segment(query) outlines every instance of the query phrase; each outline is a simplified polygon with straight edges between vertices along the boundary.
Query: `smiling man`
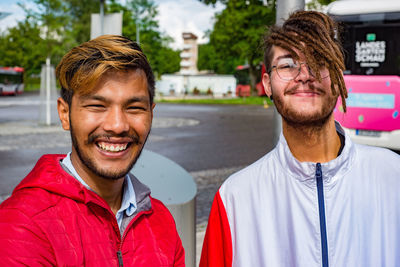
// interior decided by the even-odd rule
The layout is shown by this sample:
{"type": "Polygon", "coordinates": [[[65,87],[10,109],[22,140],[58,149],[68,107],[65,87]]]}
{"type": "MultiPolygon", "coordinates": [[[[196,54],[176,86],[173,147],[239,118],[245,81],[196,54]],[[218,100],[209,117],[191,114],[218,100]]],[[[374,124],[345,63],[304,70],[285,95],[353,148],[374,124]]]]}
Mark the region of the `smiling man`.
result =
{"type": "Polygon", "coordinates": [[[344,68],[342,49],[336,37],[338,29],[334,21],[324,13],[300,11],[291,15],[281,27],[273,27],[265,40],[265,66],[268,71],[263,78],[266,93],[272,98],[278,111],[282,117],[282,133],[275,149],[250,166],[233,175],[225,181],[217,193],[211,210],[200,262],[200,267],[240,266],[287,267],[370,266],[400,266],[400,226],[400,156],[388,150],[355,144],[333,118],[333,110],[340,95],[344,111],[347,93],[342,74],[344,68]]]}
{"type": "Polygon", "coordinates": [[[161,202],[151,197],[149,189],[129,173],[139,156],[150,132],[153,115],[154,76],[146,57],[138,45],[125,37],[106,35],[92,40],[74,48],[64,56],[56,71],[61,87],[61,96],[58,100],[58,111],[63,129],[70,131],[72,142],[72,151],[66,155],[46,155],[41,158],[31,172],[16,188],[11,197],[0,205],[0,266],[180,266],[184,266],[184,251],[171,214],[161,202]]]}

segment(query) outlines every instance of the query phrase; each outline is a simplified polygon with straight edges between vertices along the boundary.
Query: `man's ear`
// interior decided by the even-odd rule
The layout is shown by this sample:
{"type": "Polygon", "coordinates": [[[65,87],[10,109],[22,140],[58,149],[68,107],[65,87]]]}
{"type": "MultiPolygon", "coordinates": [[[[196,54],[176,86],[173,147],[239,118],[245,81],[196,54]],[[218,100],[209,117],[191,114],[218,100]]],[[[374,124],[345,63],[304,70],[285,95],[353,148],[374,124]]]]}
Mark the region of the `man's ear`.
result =
{"type": "Polygon", "coordinates": [[[62,126],[64,130],[70,130],[69,111],[69,107],[68,103],[63,100],[60,96],[57,101],[57,108],[59,116],[62,126]]]}
{"type": "Polygon", "coordinates": [[[264,90],[267,96],[271,98],[272,94],[271,84],[270,81],[270,77],[268,73],[264,73],[262,78],[262,82],[264,86],[264,90]]]}

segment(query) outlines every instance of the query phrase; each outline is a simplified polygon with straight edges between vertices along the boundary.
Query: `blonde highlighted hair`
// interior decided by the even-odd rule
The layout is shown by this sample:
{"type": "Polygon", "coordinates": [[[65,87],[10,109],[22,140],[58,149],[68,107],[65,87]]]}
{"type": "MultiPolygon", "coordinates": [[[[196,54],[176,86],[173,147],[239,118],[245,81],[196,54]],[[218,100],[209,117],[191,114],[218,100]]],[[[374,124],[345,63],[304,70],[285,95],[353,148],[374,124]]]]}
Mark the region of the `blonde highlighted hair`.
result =
{"type": "Polygon", "coordinates": [[[139,69],[143,70],[146,76],[151,105],[153,102],[155,87],[154,75],[150,65],[146,57],[138,44],[125,37],[116,35],[103,35],[75,47],[64,56],[56,69],[56,74],[61,86],[61,96],[70,106],[74,92],[84,95],[91,93],[99,79],[107,72],[112,71],[122,71],[139,69]]]}

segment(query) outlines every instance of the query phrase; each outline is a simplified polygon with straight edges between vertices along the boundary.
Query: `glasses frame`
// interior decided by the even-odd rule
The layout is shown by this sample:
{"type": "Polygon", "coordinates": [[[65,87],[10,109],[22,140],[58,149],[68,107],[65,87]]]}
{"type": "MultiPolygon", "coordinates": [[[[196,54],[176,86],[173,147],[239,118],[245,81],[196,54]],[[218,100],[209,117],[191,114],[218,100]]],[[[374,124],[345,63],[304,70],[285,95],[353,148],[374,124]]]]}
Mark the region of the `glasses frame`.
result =
{"type": "MultiPolygon", "coordinates": [[[[296,79],[299,75],[301,72],[301,67],[303,64],[307,66],[307,71],[308,69],[309,74],[315,78],[316,78],[315,74],[313,74],[313,72],[307,63],[308,62],[298,62],[299,66],[298,69],[298,73],[294,77],[290,79],[284,78],[281,77],[277,68],[279,66],[275,65],[271,66],[271,68],[269,72],[270,73],[274,70],[272,69],[276,69],[276,72],[279,78],[286,81],[290,81],[296,79]]],[[[330,74],[328,71],[328,75],[323,77],[321,75],[321,79],[323,79],[328,78],[330,74]]]]}

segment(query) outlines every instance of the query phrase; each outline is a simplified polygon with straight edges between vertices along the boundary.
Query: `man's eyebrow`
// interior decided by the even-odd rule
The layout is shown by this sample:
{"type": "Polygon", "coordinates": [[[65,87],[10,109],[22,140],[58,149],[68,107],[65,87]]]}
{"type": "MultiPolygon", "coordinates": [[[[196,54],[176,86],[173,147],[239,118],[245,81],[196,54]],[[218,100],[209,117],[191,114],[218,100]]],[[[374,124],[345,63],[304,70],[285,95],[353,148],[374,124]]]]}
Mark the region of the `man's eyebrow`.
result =
{"type": "Polygon", "coordinates": [[[294,57],[290,54],[286,54],[279,56],[274,60],[277,60],[287,58],[292,58],[294,57]]]}
{"type": "MultiPolygon", "coordinates": [[[[88,95],[84,95],[80,96],[81,100],[95,100],[103,102],[111,102],[111,101],[104,97],[99,95],[95,95],[89,94],[88,95]]],[[[150,102],[149,97],[145,96],[137,96],[133,97],[126,99],[125,103],[129,104],[139,102],[148,103],[150,102]]]]}
{"type": "Polygon", "coordinates": [[[107,100],[107,99],[101,96],[92,94],[85,94],[87,95],[82,95],[78,97],[82,100],[96,100],[106,102],[107,100]]]}
{"type": "Polygon", "coordinates": [[[127,104],[131,103],[140,102],[149,103],[150,101],[149,102],[149,97],[145,96],[136,96],[138,97],[134,97],[127,99],[126,103],[129,103],[127,104]]]}

